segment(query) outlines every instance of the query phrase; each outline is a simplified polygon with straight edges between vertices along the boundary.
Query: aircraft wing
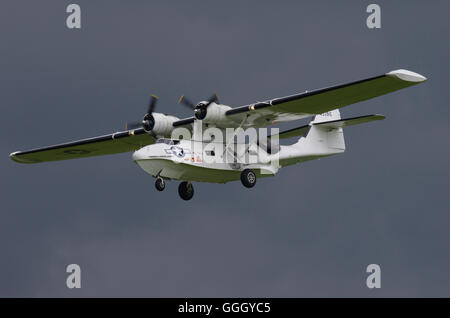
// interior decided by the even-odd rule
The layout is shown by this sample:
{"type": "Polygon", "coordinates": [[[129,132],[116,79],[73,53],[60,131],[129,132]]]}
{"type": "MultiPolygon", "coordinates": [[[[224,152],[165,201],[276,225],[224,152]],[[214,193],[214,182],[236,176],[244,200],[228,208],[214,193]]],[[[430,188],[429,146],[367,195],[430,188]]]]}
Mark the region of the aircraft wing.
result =
{"type": "Polygon", "coordinates": [[[279,98],[277,98],[231,109],[226,112],[227,118],[232,119],[234,122],[239,123],[245,120],[245,126],[264,126],[268,124],[295,120],[323,113],[373,98],[426,81],[425,77],[419,74],[405,70],[396,70],[385,74],[353,82],[279,98]]]}
{"type": "Polygon", "coordinates": [[[155,140],[152,136],[145,132],[143,128],[115,133],[106,135],[45,147],[24,151],[18,151],[10,154],[10,158],[14,161],[20,163],[34,163],[72,159],[112,154],[133,151],[149,144],[153,144],[155,140]]]}

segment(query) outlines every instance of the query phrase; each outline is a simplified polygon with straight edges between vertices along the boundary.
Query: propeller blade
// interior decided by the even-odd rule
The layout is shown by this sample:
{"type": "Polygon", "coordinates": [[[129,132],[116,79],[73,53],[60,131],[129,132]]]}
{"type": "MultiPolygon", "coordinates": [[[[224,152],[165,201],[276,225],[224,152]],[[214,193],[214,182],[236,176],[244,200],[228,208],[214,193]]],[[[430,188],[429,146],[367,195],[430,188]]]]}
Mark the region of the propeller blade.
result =
{"type": "Polygon", "coordinates": [[[214,102],[214,103],[218,102],[218,98],[217,94],[215,94],[211,96],[208,100],[207,104],[204,106],[207,107],[212,103],[214,102]]]}
{"type": "Polygon", "coordinates": [[[180,103],[194,110],[195,110],[195,105],[188,99],[183,95],[181,95],[181,96],[178,103],[180,104],[180,103]]]}
{"type": "Polygon", "coordinates": [[[151,95],[151,97],[148,109],[147,114],[152,114],[155,108],[156,103],[158,99],[158,96],[155,95],[151,95]]]}

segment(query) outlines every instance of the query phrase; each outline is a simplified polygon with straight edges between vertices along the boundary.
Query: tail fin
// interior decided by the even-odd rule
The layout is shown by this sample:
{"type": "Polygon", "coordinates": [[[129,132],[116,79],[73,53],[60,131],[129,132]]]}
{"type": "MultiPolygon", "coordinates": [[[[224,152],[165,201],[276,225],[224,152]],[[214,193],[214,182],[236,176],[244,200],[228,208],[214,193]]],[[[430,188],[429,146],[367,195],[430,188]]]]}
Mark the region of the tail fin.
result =
{"type": "Polygon", "coordinates": [[[309,124],[284,131],[278,134],[279,139],[289,138],[297,136],[300,137],[299,141],[292,146],[299,146],[306,147],[313,153],[339,153],[345,151],[345,143],[343,135],[343,127],[344,127],[385,119],[385,116],[377,114],[373,115],[365,115],[357,117],[347,118],[341,119],[340,114],[338,109],[326,113],[315,116],[313,120],[309,124]]]}
{"type": "Polygon", "coordinates": [[[341,118],[339,110],[337,109],[315,116],[309,124],[310,128],[305,138],[301,138],[296,145],[308,146],[312,152],[317,153],[329,154],[338,153],[345,151],[345,144],[343,130],[341,127],[330,127],[325,123],[332,122],[338,122],[341,118]]]}
{"type": "Polygon", "coordinates": [[[324,122],[331,121],[340,120],[341,118],[340,113],[338,109],[337,109],[318,115],[316,115],[312,121],[311,120],[310,124],[316,124],[324,122]]]}

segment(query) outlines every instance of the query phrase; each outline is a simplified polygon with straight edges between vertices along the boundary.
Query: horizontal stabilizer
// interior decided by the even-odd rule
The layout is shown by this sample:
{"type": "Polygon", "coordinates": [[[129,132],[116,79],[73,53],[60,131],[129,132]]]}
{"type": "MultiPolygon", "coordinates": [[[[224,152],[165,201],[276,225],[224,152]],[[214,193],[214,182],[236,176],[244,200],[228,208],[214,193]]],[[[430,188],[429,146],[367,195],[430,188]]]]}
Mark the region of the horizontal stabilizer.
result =
{"type": "Polygon", "coordinates": [[[365,123],[378,120],[384,120],[385,116],[377,114],[373,115],[366,115],[357,117],[342,119],[324,122],[313,124],[316,126],[322,126],[333,128],[342,128],[348,126],[365,123]]]}
{"type": "MultiPolygon", "coordinates": [[[[278,135],[279,139],[284,139],[294,137],[303,137],[307,135],[311,127],[312,126],[333,128],[334,129],[341,128],[353,125],[365,123],[373,121],[386,119],[384,115],[375,114],[373,115],[367,115],[330,121],[326,121],[317,123],[312,122],[311,124],[298,127],[281,132],[278,135]]],[[[273,135],[269,137],[273,137],[273,135]]]]}
{"type": "MultiPolygon", "coordinates": [[[[306,136],[311,126],[309,125],[305,125],[303,126],[291,129],[278,133],[279,139],[284,139],[293,137],[306,136]]],[[[275,135],[273,135],[269,137],[273,137],[275,135]]]]}

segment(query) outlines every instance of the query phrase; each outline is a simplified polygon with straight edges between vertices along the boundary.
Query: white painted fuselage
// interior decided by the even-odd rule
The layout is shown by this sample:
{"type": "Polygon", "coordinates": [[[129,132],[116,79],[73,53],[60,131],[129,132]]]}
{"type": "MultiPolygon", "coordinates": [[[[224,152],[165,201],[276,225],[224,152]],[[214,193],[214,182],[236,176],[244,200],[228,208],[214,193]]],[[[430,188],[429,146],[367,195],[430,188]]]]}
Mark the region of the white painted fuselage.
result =
{"type": "Polygon", "coordinates": [[[255,143],[250,146],[232,144],[227,146],[223,144],[188,140],[178,140],[162,139],[156,143],[142,148],[133,153],[133,160],[145,171],[155,177],[188,181],[223,183],[240,179],[241,170],[252,169],[258,177],[274,176],[281,167],[291,165],[310,160],[342,153],[345,149],[342,128],[327,130],[312,127],[306,137],[302,137],[293,145],[281,145],[276,153],[269,154],[255,143]]]}

